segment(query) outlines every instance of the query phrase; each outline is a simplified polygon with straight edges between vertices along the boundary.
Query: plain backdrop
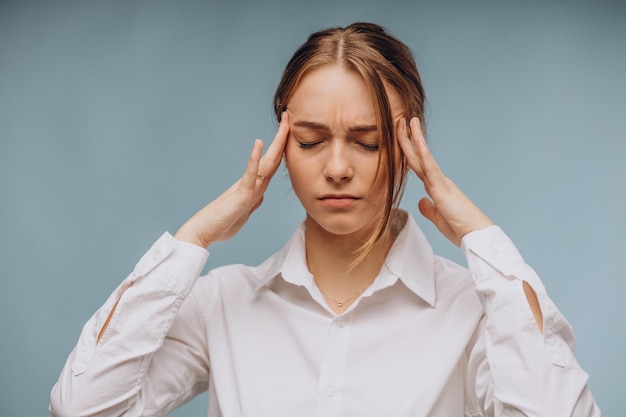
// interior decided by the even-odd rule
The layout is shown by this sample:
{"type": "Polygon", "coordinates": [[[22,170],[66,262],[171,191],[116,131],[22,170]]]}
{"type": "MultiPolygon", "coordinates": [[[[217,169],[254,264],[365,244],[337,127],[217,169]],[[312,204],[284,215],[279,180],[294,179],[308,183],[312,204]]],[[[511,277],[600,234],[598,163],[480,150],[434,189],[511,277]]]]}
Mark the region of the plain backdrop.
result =
{"type": "MultiPolygon", "coordinates": [[[[271,111],[272,94],[288,58],[312,31],[360,20],[379,22],[413,48],[429,99],[427,118],[431,148],[443,169],[514,240],[529,264],[539,272],[551,296],[576,330],[578,360],[590,375],[589,384],[606,416],[620,415],[624,408],[626,324],[625,282],[626,188],[626,3],[595,1],[305,1],[22,1],[0,1],[0,337],[0,416],[47,416],[49,393],[84,324],[157,237],[165,231],[174,232],[182,222],[239,178],[255,137],[271,140],[276,126],[271,111]]],[[[267,192],[264,204],[235,239],[212,247],[208,268],[235,262],[256,264],[280,248],[304,216],[282,167],[267,192]]],[[[423,218],[418,219],[437,252],[464,264],[460,251],[449,243],[423,218]]],[[[402,204],[419,218],[415,203],[425,192],[413,177],[402,204]]],[[[205,394],[171,415],[205,416],[205,394]]]]}

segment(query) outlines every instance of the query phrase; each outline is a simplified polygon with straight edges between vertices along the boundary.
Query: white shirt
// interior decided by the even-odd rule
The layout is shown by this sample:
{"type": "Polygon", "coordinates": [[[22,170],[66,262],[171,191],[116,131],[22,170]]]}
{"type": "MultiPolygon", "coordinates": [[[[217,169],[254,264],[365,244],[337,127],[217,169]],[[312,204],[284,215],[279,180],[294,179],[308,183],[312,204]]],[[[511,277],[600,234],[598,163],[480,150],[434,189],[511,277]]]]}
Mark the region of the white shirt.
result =
{"type": "Polygon", "coordinates": [[[542,283],[497,225],[466,235],[461,243],[470,271],[434,254],[414,220],[409,216],[374,283],[340,316],[330,311],[305,264],[304,225],[299,228],[284,248],[259,266],[230,265],[213,270],[205,277],[198,279],[209,253],[193,245],[179,242],[166,232],[147,252],[127,278],[85,326],[51,394],[50,411],[56,416],[162,416],[208,388],[208,417],[269,416],[273,417],[388,416],[399,417],[422,416],[601,416],[586,383],[588,376],[575,361],[573,331],[549,298],[542,283]],[[522,281],[527,281],[537,293],[544,319],[544,334],[540,332],[522,289],[522,281]],[[117,300],[117,307],[100,342],[96,345],[97,336],[117,300]]]}

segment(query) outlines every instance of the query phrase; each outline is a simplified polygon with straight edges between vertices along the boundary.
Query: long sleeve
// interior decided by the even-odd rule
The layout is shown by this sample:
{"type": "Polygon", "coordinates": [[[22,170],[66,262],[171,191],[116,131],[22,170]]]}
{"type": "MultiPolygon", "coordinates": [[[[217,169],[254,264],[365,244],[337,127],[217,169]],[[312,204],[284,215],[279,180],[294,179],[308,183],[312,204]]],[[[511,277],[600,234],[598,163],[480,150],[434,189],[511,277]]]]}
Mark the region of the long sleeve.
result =
{"type": "Polygon", "coordinates": [[[475,385],[475,391],[482,409],[487,411],[487,415],[502,416],[601,416],[600,412],[587,385],[588,376],[577,363],[574,351],[574,335],[571,327],[548,296],[543,284],[533,269],[527,265],[509,238],[496,225],[471,233],[463,238],[462,245],[475,286],[485,310],[485,320],[476,337],[478,343],[470,354],[469,377],[475,385]],[[543,335],[534,317],[523,289],[524,280],[535,290],[543,315],[543,335]]]}
{"type": "Polygon", "coordinates": [[[208,357],[201,316],[197,311],[193,295],[187,297],[199,276],[208,256],[208,251],[176,240],[166,232],[142,258],[131,273],[85,325],[75,348],[71,353],[51,394],[50,412],[55,416],[126,416],[163,415],[206,388],[208,379],[208,357]],[[98,336],[108,317],[110,321],[99,341],[98,336]]]}

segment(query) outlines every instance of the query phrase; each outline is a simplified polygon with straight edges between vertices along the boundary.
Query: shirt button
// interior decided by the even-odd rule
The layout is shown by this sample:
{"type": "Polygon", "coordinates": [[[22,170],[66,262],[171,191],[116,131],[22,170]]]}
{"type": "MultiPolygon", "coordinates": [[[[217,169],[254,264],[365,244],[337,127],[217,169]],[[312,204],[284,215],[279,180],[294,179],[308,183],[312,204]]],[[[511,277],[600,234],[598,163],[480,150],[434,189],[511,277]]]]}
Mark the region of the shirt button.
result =
{"type": "Polygon", "coordinates": [[[498,254],[500,251],[500,246],[496,244],[494,244],[491,246],[491,250],[492,254],[498,254]]]}
{"type": "Polygon", "coordinates": [[[331,387],[331,388],[328,389],[327,393],[329,397],[331,397],[335,395],[335,389],[331,387]]]}
{"type": "Polygon", "coordinates": [[[345,327],[346,323],[346,321],[342,319],[336,322],[336,325],[340,328],[341,328],[345,327]]]}

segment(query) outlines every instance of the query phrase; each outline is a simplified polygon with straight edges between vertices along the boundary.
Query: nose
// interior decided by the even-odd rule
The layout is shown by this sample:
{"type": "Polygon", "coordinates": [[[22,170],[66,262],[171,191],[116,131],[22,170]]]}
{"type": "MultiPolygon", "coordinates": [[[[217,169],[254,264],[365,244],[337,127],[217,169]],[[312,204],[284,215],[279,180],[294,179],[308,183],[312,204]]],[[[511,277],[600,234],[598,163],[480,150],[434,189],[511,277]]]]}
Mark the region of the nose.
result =
{"type": "Polygon", "coordinates": [[[353,169],[349,154],[350,154],[349,150],[345,144],[341,143],[343,141],[333,141],[328,149],[329,151],[323,172],[327,180],[333,182],[342,182],[349,181],[353,175],[353,169]]]}

